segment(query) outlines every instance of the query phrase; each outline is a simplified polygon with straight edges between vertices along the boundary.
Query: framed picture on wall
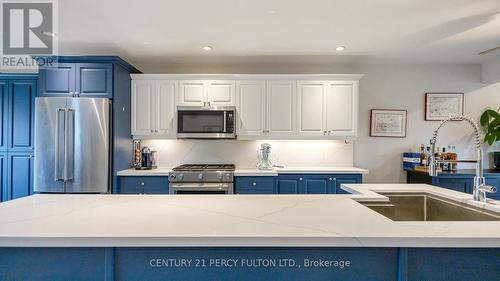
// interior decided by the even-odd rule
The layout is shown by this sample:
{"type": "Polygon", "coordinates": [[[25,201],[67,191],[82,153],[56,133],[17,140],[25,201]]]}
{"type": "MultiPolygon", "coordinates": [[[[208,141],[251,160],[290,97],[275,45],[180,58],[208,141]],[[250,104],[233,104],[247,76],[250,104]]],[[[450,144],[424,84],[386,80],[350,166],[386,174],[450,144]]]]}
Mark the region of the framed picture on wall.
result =
{"type": "Polygon", "coordinates": [[[450,116],[457,115],[463,115],[464,109],[464,93],[425,93],[425,121],[440,121],[450,116]]]}
{"type": "Polygon", "coordinates": [[[370,137],[395,137],[404,138],[406,137],[407,117],[407,110],[382,109],[371,109],[370,128],[370,137]]]}

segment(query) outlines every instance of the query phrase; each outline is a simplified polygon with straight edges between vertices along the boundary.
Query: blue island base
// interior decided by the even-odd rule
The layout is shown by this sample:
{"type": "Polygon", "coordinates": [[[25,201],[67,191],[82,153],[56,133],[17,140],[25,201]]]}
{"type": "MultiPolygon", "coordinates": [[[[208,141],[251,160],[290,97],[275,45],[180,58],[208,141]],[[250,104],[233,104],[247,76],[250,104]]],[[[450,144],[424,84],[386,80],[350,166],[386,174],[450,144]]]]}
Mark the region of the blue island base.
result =
{"type": "Polygon", "coordinates": [[[312,281],[316,280],[369,281],[441,281],[500,280],[500,248],[487,249],[471,248],[271,248],[188,247],[174,248],[0,248],[0,280],[28,280],[32,281],[83,280],[151,280],[185,281],[196,280],[233,281],[248,281],[263,280],[267,281],[294,280],[312,281]]]}

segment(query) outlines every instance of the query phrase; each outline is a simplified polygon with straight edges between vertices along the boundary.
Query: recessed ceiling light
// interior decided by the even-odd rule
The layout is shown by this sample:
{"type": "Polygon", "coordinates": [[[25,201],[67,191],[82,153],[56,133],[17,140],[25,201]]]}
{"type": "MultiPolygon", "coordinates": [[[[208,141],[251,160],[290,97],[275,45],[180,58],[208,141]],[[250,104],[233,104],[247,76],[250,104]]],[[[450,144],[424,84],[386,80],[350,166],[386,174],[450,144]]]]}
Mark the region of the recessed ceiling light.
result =
{"type": "Polygon", "coordinates": [[[338,46],[338,48],[337,46],[335,50],[339,52],[343,51],[347,48],[344,46],[338,46]]]}
{"type": "Polygon", "coordinates": [[[208,46],[203,46],[202,49],[204,51],[212,51],[213,49],[213,47],[206,45],[208,46]]]}

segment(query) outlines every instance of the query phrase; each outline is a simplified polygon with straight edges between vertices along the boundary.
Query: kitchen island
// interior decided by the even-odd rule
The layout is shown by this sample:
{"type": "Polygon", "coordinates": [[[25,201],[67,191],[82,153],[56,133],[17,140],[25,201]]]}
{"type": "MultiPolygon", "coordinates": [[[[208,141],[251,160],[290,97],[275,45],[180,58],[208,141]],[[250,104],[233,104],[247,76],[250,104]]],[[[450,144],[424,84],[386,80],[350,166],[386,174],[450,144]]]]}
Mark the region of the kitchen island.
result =
{"type": "Polygon", "coordinates": [[[136,195],[36,195],[0,204],[0,272],[1,280],[254,280],[470,280],[496,280],[500,274],[500,221],[394,221],[357,202],[387,202],[388,198],[378,193],[388,192],[429,193],[491,212],[500,214],[500,202],[496,201],[486,204],[472,201],[471,195],[423,184],[407,185],[352,184],[342,186],[352,195],[212,195],[208,196],[136,195]]]}

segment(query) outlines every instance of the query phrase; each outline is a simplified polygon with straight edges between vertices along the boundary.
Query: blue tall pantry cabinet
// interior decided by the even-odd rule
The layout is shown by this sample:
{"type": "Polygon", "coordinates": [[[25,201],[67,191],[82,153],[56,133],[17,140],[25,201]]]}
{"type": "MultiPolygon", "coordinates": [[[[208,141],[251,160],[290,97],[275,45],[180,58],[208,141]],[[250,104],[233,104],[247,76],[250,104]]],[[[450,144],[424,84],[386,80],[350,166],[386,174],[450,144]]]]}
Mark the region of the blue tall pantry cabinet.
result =
{"type": "Polygon", "coordinates": [[[33,192],[34,138],[34,103],[37,92],[37,75],[27,74],[0,74],[0,186],[1,184],[0,200],[5,201],[29,195],[33,192]]]}

